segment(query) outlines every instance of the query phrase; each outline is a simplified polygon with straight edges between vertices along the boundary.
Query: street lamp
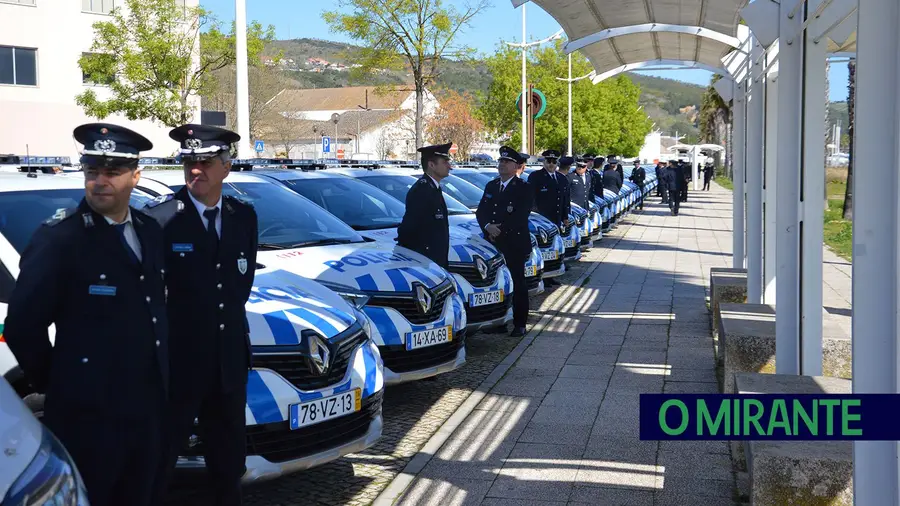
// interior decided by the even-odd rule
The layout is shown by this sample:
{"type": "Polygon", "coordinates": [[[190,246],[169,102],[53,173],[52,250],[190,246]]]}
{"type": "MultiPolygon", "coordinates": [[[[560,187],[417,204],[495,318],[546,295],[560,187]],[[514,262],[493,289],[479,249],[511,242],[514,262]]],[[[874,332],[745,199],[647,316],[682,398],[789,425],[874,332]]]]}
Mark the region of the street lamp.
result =
{"type": "Polygon", "coordinates": [[[530,96],[526,97],[527,93],[527,48],[538,45],[561,38],[565,30],[560,30],[553,35],[545,39],[531,43],[526,43],[526,3],[521,4],[522,12],[522,43],[518,43],[505,42],[509,46],[522,48],[522,80],[521,103],[522,113],[521,117],[522,141],[522,152],[527,152],[527,115],[526,98],[530,100],[530,96]]]}
{"type": "MultiPolygon", "coordinates": [[[[357,124],[356,147],[356,152],[358,153],[360,148],[359,143],[360,133],[360,118],[362,112],[358,111],[357,118],[357,124]]],[[[369,111],[371,110],[368,105],[368,91],[366,88],[365,93],[365,106],[361,105],[356,106],[362,111],[369,111]]]]}
{"type": "Polygon", "coordinates": [[[584,79],[593,77],[596,73],[593,71],[583,76],[572,79],[572,56],[570,52],[568,56],[568,78],[566,79],[557,77],[556,80],[566,81],[568,84],[568,149],[567,156],[573,156],[573,123],[572,118],[573,116],[572,83],[584,79]]]}

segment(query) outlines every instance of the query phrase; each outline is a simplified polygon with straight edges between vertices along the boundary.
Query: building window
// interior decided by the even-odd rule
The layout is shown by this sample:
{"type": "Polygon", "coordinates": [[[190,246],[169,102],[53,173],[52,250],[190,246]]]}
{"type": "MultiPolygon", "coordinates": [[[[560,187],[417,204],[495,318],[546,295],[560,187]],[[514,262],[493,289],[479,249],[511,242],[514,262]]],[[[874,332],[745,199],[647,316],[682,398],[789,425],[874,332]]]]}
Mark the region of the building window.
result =
{"type": "MultiPolygon", "coordinates": [[[[91,74],[85,71],[83,65],[82,68],[83,83],[91,85],[109,86],[115,81],[115,75],[108,76],[100,74],[94,74],[93,79],[91,74]]],[[[80,63],[91,65],[95,60],[100,60],[110,56],[100,53],[82,53],[82,59],[80,63]]]]}
{"type": "Polygon", "coordinates": [[[0,0],[0,3],[8,3],[26,5],[34,6],[36,1],[37,0],[0,0]]]}
{"type": "Polygon", "coordinates": [[[85,12],[101,14],[110,14],[114,7],[114,0],[82,0],[83,5],[82,10],[85,12]]]}
{"type": "Polygon", "coordinates": [[[36,86],[37,82],[36,49],[24,48],[5,46],[0,46],[0,84],[6,84],[28,86],[36,86]]]}

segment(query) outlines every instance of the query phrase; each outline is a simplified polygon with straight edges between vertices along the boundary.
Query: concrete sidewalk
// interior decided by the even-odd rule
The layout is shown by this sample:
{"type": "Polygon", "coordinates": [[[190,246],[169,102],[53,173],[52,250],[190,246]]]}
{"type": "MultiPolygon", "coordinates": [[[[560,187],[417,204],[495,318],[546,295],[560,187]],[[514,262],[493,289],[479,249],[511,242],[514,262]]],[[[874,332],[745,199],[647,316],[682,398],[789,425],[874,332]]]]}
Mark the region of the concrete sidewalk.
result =
{"type": "MultiPolygon", "coordinates": [[[[727,442],[660,442],[639,440],[639,393],[717,393],[717,386],[709,317],[706,302],[709,268],[731,266],[731,193],[715,185],[711,192],[692,192],[676,218],[654,197],[642,213],[633,213],[613,236],[605,239],[581,261],[600,261],[573,295],[541,310],[553,316],[524,340],[524,351],[467,415],[450,428],[449,437],[422,458],[429,459],[396,502],[405,505],[519,505],[542,504],[645,505],[732,505],[739,496],[727,442]]],[[[849,265],[826,252],[826,307],[835,308],[826,316],[843,320],[842,310],[849,310],[849,265]]]]}

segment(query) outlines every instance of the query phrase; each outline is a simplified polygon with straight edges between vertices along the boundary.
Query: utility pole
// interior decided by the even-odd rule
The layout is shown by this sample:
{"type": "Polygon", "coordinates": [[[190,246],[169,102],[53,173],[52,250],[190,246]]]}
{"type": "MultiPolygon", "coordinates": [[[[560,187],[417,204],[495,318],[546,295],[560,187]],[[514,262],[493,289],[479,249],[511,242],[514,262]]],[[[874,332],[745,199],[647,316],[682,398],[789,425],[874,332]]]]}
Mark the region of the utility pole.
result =
{"type": "Polygon", "coordinates": [[[572,58],[571,53],[568,56],[568,79],[556,78],[558,80],[567,81],[568,85],[568,149],[567,156],[573,156],[573,109],[572,86],[574,82],[595,76],[595,72],[593,71],[583,76],[572,79],[572,58]]]}
{"type": "Polygon", "coordinates": [[[252,158],[249,118],[250,113],[247,41],[246,0],[235,0],[236,64],[236,124],[241,138],[238,144],[238,158],[245,159],[252,158]]]}

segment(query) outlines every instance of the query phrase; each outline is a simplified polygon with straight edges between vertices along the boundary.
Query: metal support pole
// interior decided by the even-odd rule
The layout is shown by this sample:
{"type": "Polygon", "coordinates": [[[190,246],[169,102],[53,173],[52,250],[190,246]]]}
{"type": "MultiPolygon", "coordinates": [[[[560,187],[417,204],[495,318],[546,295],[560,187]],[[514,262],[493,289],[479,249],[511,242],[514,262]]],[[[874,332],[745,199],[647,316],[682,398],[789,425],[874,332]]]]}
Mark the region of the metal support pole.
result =
{"type": "MultiPolygon", "coordinates": [[[[898,393],[898,385],[898,298],[898,242],[900,238],[897,195],[900,190],[896,161],[900,155],[900,70],[900,37],[896,29],[900,19],[900,4],[895,0],[866,0],[859,3],[858,20],[854,156],[854,196],[852,289],[852,380],[854,393],[898,393]]],[[[854,441],[854,501],[859,505],[897,506],[900,502],[898,498],[898,449],[896,441],[854,441]]]]}
{"type": "MultiPolygon", "coordinates": [[[[802,281],[800,288],[800,320],[802,340],[800,352],[801,360],[801,374],[811,376],[822,375],[823,293],[823,232],[824,202],[821,197],[825,191],[825,165],[824,142],[826,111],[826,98],[824,81],[826,70],[826,44],[813,44],[813,38],[807,30],[804,59],[805,75],[803,86],[803,151],[801,215],[802,222],[800,242],[802,281]]],[[[808,8],[824,4],[826,0],[810,0],[808,8]]]]}
{"type": "Polygon", "coordinates": [[[691,150],[690,155],[691,171],[692,181],[693,190],[696,191],[700,190],[699,183],[699,172],[697,166],[698,150],[697,146],[693,146],[691,150]]]}
{"type": "Polygon", "coordinates": [[[526,4],[521,4],[522,14],[522,72],[521,95],[521,107],[522,111],[521,126],[522,135],[521,152],[527,152],[528,140],[527,112],[528,108],[525,104],[530,103],[530,97],[527,96],[527,69],[526,16],[526,4]]]}
{"type": "Polygon", "coordinates": [[[573,111],[572,88],[572,55],[571,52],[568,56],[568,145],[567,156],[573,156],[573,111]]]}
{"type": "Polygon", "coordinates": [[[746,142],[746,111],[745,82],[735,82],[733,97],[733,133],[732,137],[733,155],[733,224],[732,228],[733,234],[733,268],[744,269],[745,248],[744,243],[745,235],[744,212],[745,201],[744,196],[744,181],[746,142]]]}
{"type": "Polygon", "coordinates": [[[762,299],[763,303],[775,305],[776,301],[776,216],[778,204],[776,196],[777,180],[778,113],[778,80],[776,75],[766,76],[764,89],[765,101],[765,133],[764,156],[763,225],[763,286],[762,299]]]}
{"type": "Polygon", "coordinates": [[[751,49],[751,61],[754,62],[751,69],[750,94],[747,113],[746,174],[747,209],[746,213],[747,233],[747,277],[748,303],[757,304],[762,302],[762,255],[763,249],[762,232],[762,186],[764,129],[763,120],[764,106],[762,94],[765,76],[761,74],[763,66],[758,56],[762,54],[764,50],[758,41],[753,37],[751,49]]]}
{"type": "Polygon", "coordinates": [[[776,296],[778,303],[776,314],[776,371],[780,374],[800,374],[800,346],[801,340],[799,320],[799,287],[803,282],[800,267],[799,240],[800,236],[799,203],[803,108],[802,97],[804,75],[803,60],[804,37],[791,38],[801,30],[806,10],[801,9],[800,14],[792,19],[788,16],[790,7],[781,3],[780,8],[779,39],[778,132],[776,190],[777,207],[776,212],[776,296]]]}
{"type": "Polygon", "coordinates": [[[249,97],[249,84],[247,44],[246,0],[235,0],[236,72],[236,124],[241,140],[237,143],[238,153],[238,158],[247,159],[252,158],[249,118],[250,114],[249,97]]]}

